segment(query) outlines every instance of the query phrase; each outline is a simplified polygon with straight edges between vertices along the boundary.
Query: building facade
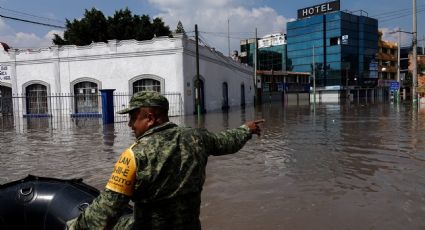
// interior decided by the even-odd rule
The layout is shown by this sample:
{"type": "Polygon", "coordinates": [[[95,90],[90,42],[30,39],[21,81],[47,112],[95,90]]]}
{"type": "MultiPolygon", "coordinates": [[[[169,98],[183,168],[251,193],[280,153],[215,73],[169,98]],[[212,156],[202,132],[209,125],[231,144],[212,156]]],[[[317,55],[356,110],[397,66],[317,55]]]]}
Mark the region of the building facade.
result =
{"type": "MultiPolygon", "coordinates": [[[[417,59],[417,90],[418,96],[420,99],[421,106],[425,106],[425,55],[420,54],[423,52],[418,52],[417,59]]],[[[408,63],[409,63],[408,70],[410,74],[411,75],[412,75],[413,69],[413,54],[409,54],[408,63]]]]}
{"type": "Polygon", "coordinates": [[[279,33],[275,34],[267,35],[262,38],[258,40],[258,65],[257,70],[282,71],[286,71],[286,50],[287,46],[286,39],[286,35],[279,33]]]}
{"type": "Polygon", "coordinates": [[[363,87],[367,88],[376,86],[378,78],[378,63],[375,56],[378,50],[378,20],[362,15],[355,15],[347,12],[339,11],[339,1],[335,1],[299,10],[298,13],[299,17],[296,21],[288,22],[287,27],[287,54],[289,70],[300,72],[315,72],[317,91],[328,91],[338,99],[342,90],[351,87],[363,87]]]}
{"type": "Polygon", "coordinates": [[[251,66],[255,66],[255,49],[258,45],[257,56],[257,79],[256,83],[258,100],[263,102],[278,101],[283,101],[287,103],[297,103],[301,101],[308,101],[308,93],[310,85],[309,73],[287,71],[287,46],[286,35],[282,33],[277,33],[264,36],[264,37],[257,39],[257,44],[255,39],[245,39],[240,41],[241,53],[240,58],[241,62],[251,66]]]}
{"type": "MultiPolygon", "coordinates": [[[[393,42],[387,41],[382,40],[382,33],[383,32],[379,31],[378,36],[378,52],[376,55],[376,59],[378,63],[378,82],[377,87],[378,85],[379,94],[384,96],[386,98],[390,97],[392,93],[394,95],[396,91],[394,88],[391,88],[392,85],[397,84],[401,86],[399,76],[397,76],[398,56],[398,44],[393,42]]],[[[404,91],[401,89],[402,93],[404,91]]]]}
{"type": "MultiPolygon", "coordinates": [[[[88,46],[55,46],[39,49],[0,49],[0,65],[8,77],[0,79],[1,92],[22,96],[24,99],[18,104],[13,103],[13,110],[19,110],[26,114],[51,114],[55,107],[60,106],[48,100],[48,95],[61,94],[65,93],[74,95],[72,113],[95,113],[100,111],[101,102],[96,97],[101,89],[115,89],[115,92],[131,95],[139,91],[152,90],[164,93],[179,93],[182,104],[181,114],[193,114],[195,110],[196,60],[195,50],[196,46],[194,41],[184,36],[178,36],[173,38],[161,37],[146,41],[127,40],[123,41],[112,40],[107,43],[94,43],[88,46]]],[[[199,50],[200,82],[200,100],[204,111],[210,111],[219,109],[223,107],[238,106],[253,103],[254,93],[252,68],[237,62],[207,47],[200,46],[199,50]]],[[[117,107],[126,107],[122,104],[117,107]]]]}
{"type": "MultiPolygon", "coordinates": [[[[400,47],[400,73],[401,87],[403,90],[401,91],[401,95],[403,99],[411,99],[412,76],[412,66],[411,68],[412,60],[412,46],[407,46],[409,47],[400,47]]],[[[417,55],[425,55],[425,50],[424,46],[420,47],[417,47],[417,55]]],[[[420,86],[419,78],[417,78],[418,80],[418,86],[420,86]]],[[[420,74],[420,69],[419,69],[418,70],[418,74],[420,74]]],[[[418,63],[418,69],[419,65],[418,63]]]]}
{"type": "Polygon", "coordinates": [[[378,49],[377,57],[376,58],[378,62],[378,78],[384,80],[391,80],[396,81],[397,79],[397,57],[398,47],[397,43],[382,40],[382,32],[379,32],[378,49]]]}
{"type": "Polygon", "coordinates": [[[286,71],[286,34],[278,33],[274,34],[267,35],[261,38],[257,39],[257,44],[255,38],[245,39],[240,41],[240,61],[250,66],[254,66],[255,51],[256,45],[258,46],[257,56],[257,70],[274,71],[286,71]]]}

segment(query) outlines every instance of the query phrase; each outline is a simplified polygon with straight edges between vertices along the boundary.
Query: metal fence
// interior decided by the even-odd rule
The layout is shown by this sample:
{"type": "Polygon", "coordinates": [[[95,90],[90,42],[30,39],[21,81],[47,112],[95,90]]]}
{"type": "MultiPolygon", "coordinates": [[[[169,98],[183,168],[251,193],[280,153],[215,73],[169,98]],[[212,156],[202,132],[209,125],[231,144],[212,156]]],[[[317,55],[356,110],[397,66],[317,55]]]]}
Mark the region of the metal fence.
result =
{"type": "MultiPolygon", "coordinates": [[[[21,130],[36,128],[41,128],[64,129],[74,127],[82,127],[90,125],[97,125],[102,124],[102,103],[101,94],[87,94],[83,95],[79,94],[60,93],[47,95],[47,94],[40,93],[38,94],[0,96],[0,130],[16,129],[21,130]]],[[[130,93],[114,93],[113,97],[114,105],[114,121],[118,123],[128,121],[128,116],[115,113],[122,109],[127,108],[131,97],[130,93]]],[[[179,116],[183,115],[183,105],[180,93],[163,93],[170,103],[169,116],[179,116]]]]}

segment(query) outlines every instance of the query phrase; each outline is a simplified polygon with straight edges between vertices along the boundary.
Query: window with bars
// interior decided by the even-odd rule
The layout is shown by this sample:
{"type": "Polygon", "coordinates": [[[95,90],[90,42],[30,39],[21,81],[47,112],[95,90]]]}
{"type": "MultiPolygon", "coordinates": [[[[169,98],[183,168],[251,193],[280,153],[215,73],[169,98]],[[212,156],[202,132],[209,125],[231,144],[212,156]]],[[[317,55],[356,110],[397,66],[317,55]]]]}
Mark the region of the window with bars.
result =
{"type": "Polygon", "coordinates": [[[27,114],[47,114],[48,112],[47,90],[47,87],[43,85],[39,84],[33,84],[26,87],[26,104],[27,114]]]}
{"type": "Polygon", "coordinates": [[[98,89],[97,84],[92,82],[85,81],[75,84],[74,86],[75,108],[75,112],[78,113],[97,113],[99,109],[99,100],[98,89]]]}
{"type": "Polygon", "coordinates": [[[133,93],[136,93],[142,91],[152,91],[161,92],[161,85],[159,81],[152,79],[142,79],[133,83],[133,93]]]}

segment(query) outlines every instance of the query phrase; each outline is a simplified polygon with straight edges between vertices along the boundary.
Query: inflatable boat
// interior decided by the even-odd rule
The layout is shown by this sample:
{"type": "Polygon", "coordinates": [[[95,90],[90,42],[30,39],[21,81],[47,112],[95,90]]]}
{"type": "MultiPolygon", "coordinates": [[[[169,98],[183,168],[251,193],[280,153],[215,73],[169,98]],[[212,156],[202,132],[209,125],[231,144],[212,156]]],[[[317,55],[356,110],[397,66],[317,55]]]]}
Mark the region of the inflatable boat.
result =
{"type": "Polygon", "coordinates": [[[76,179],[66,180],[29,175],[23,179],[0,185],[0,229],[66,229],[66,221],[78,216],[80,212],[86,208],[100,192],[97,189],[82,182],[82,179],[76,179]]]}

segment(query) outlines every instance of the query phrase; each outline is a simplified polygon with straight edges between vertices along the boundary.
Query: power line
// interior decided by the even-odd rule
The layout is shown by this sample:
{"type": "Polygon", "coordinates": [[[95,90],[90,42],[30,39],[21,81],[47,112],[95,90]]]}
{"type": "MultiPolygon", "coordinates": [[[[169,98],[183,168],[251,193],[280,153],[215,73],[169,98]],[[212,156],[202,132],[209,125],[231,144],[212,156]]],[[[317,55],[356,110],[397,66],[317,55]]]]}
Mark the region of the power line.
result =
{"type": "MultiPolygon", "coordinates": [[[[230,32],[231,35],[234,35],[229,37],[232,39],[237,40],[243,40],[253,36],[254,32],[230,32]]],[[[227,38],[228,37],[227,32],[216,32],[200,31],[200,33],[205,34],[212,36],[223,38],[227,38]]],[[[280,33],[284,33],[281,31],[277,31],[265,32],[263,31],[264,34],[269,34],[280,33]]]]}
{"type": "Polygon", "coordinates": [[[40,19],[42,19],[50,21],[54,21],[62,23],[66,23],[65,22],[60,20],[44,17],[35,15],[20,11],[9,9],[5,8],[0,6],[0,9],[11,12],[17,14],[28,16],[40,19]]]}
{"type": "Polygon", "coordinates": [[[63,29],[67,29],[65,27],[51,24],[38,22],[24,19],[13,17],[2,15],[0,13],[0,17],[13,20],[24,22],[40,25],[45,26],[57,28],[63,29]]]}
{"type": "MultiPolygon", "coordinates": [[[[387,22],[396,19],[412,15],[411,9],[409,8],[405,8],[407,9],[403,9],[385,12],[379,13],[369,17],[375,18],[379,20],[379,22],[387,22]]],[[[253,32],[247,32],[239,31],[237,32],[230,32],[231,35],[240,35],[238,36],[232,36],[229,38],[236,39],[246,39],[247,36],[253,35],[253,32]],[[239,37],[241,36],[246,36],[244,37],[239,37]]],[[[227,38],[228,34],[228,32],[220,32],[204,31],[200,31],[200,33],[208,34],[209,35],[218,37],[227,38]]],[[[417,8],[417,13],[420,13],[425,12],[425,5],[422,5],[417,8]]],[[[278,31],[274,32],[264,32],[265,34],[278,33],[282,33],[282,31],[278,31]]]]}
{"type": "MultiPolygon", "coordinates": [[[[378,19],[381,22],[385,22],[396,19],[412,15],[411,9],[400,9],[402,10],[392,11],[381,13],[370,17],[378,19]]],[[[422,5],[418,7],[416,11],[418,13],[424,12],[425,10],[425,5],[422,5]]]]}
{"type": "MultiPolygon", "coordinates": [[[[406,9],[402,9],[391,11],[389,11],[377,14],[371,16],[369,17],[375,18],[384,17],[390,15],[394,15],[394,13],[398,13],[396,14],[403,13],[410,13],[412,12],[412,8],[404,8],[406,9]]],[[[417,8],[424,7],[425,7],[425,5],[422,5],[417,8]]]]}
{"type": "Polygon", "coordinates": [[[406,9],[402,9],[391,11],[381,13],[370,16],[370,17],[375,18],[377,18],[381,16],[381,15],[386,16],[386,15],[394,13],[407,12],[412,9],[408,8],[406,9]]]}
{"type": "MultiPolygon", "coordinates": [[[[380,19],[380,22],[385,22],[400,18],[407,17],[405,16],[410,16],[413,14],[409,13],[406,13],[402,14],[397,14],[390,16],[389,16],[386,18],[380,19]]],[[[422,9],[417,11],[418,14],[425,11],[425,8],[422,9]]]]}
{"type": "MultiPolygon", "coordinates": [[[[228,37],[227,35],[213,34],[208,34],[208,35],[221,38],[228,38],[236,40],[242,40],[248,38],[246,37],[240,37],[230,36],[228,37]]],[[[199,32],[202,34],[206,34],[208,33],[199,32]]]]}
{"type": "MultiPolygon", "coordinates": [[[[199,40],[201,43],[213,53],[213,55],[217,57],[219,62],[228,67],[231,71],[236,72],[233,68],[234,67],[233,65],[229,63],[229,59],[228,59],[220,52],[221,55],[219,55],[215,49],[207,43],[205,38],[201,35],[200,34],[199,40]]],[[[230,58],[229,56],[228,58],[230,58]]]]}

